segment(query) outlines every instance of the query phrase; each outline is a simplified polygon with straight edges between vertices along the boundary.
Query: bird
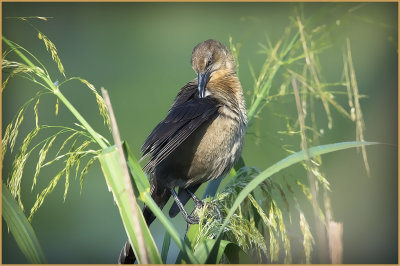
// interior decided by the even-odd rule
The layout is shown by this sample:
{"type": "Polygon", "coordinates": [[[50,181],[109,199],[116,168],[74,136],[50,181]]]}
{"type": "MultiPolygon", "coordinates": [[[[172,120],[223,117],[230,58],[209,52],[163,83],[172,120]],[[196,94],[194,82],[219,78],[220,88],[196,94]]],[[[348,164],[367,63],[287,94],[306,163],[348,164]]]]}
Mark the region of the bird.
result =
{"type": "MultiPolygon", "coordinates": [[[[191,57],[191,65],[197,77],[185,84],[180,90],[166,116],[152,131],[142,145],[142,159],[150,157],[143,169],[149,176],[150,194],[161,210],[172,195],[174,202],[169,211],[170,217],[175,217],[180,211],[187,223],[192,224],[198,223],[198,217],[187,214],[184,205],[192,198],[197,208],[202,206],[202,201],[197,198],[195,193],[201,184],[227,174],[235,164],[241,155],[247,124],[247,117],[244,93],[236,71],[236,64],[234,58],[225,45],[218,41],[210,39],[197,44],[194,48],[191,57]],[[175,188],[179,189],[177,194],[175,188]]],[[[135,255],[128,240],[121,251],[118,262],[122,264],[135,262],[135,255]]],[[[156,217],[146,205],[142,211],[147,224],[150,225],[156,217]]]]}

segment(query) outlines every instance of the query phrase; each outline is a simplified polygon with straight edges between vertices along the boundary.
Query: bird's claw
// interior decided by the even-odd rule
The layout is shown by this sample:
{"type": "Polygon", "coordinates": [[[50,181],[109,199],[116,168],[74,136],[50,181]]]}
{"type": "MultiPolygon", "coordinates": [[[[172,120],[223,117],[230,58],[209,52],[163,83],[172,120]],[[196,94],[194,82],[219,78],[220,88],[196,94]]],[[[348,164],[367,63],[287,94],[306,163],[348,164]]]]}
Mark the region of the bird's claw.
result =
{"type": "Polygon", "coordinates": [[[204,207],[205,203],[204,202],[199,200],[200,201],[195,201],[195,209],[200,209],[204,207]]]}
{"type": "Polygon", "coordinates": [[[184,217],[185,221],[189,224],[199,224],[200,220],[198,216],[193,214],[192,212],[192,214],[187,216],[188,217],[184,217]]]}
{"type": "Polygon", "coordinates": [[[204,207],[205,203],[200,200],[196,199],[198,200],[194,200],[195,204],[195,207],[191,214],[185,217],[184,216],[185,221],[189,224],[199,224],[200,220],[197,214],[196,215],[196,210],[204,207]]]}

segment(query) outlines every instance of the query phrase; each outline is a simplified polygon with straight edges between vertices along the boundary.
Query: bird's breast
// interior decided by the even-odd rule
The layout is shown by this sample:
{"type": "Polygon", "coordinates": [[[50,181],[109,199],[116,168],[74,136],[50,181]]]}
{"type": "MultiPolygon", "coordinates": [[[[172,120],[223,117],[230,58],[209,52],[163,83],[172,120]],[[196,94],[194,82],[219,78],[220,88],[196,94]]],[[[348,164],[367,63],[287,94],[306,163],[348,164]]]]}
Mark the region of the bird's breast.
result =
{"type": "Polygon", "coordinates": [[[245,126],[236,115],[225,106],[222,106],[219,111],[219,115],[210,123],[206,127],[206,128],[200,137],[199,135],[200,140],[194,150],[194,155],[188,173],[188,185],[205,182],[211,179],[215,179],[222,175],[226,174],[237,160],[241,153],[243,144],[243,139],[245,131],[245,126]]]}

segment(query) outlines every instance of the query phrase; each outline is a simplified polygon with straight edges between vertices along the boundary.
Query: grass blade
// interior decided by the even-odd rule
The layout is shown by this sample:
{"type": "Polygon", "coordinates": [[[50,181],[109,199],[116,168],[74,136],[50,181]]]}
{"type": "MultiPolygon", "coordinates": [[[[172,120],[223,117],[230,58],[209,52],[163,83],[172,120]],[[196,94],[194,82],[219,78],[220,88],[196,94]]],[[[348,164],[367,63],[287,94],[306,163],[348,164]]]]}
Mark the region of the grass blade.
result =
{"type": "MultiPolygon", "coordinates": [[[[110,119],[113,137],[119,159],[119,163],[125,188],[125,193],[126,197],[129,201],[125,207],[130,207],[130,211],[132,219],[133,224],[140,224],[139,212],[140,212],[133,189],[126,161],[124,152],[122,146],[122,140],[121,142],[119,131],[114,113],[108,91],[103,88],[101,88],[104,99],[104,107],[108,112],[110,119]]],[[[150,257],[148,252],[146,249],[146,244],[143,237],[143,233],[140,227],[133,227],[134,231],[133,232],[137,241],[138,250],[135,250],[135,253],[139,254],[138,258],[138,262],[148,265],[150,257]]],[[[117,191],[113,191],[114,194],[117,191]]]]}
{"type": "Polygon", "coordinates": [[[100,163],[109,188],[113,193],[114,199],[119,209],[124,226],[131,243],[136,256],[139,262],[141,262],[141,258],[138,252],[139,248],[139,243],[135,231],[135,226],[140,226],[143,236],[144,242],[146,243],[145,247],[149,256],[150,263],[163,263],[152,236],[141,212],[138,212],[140,223],[140,225],[134,224],[133,216],[131,212],[130,201],[125,188],[125,184],[121,177],[123,174],[120,165],[118,152],[115,147],[111,147],[104,150],[99,156],[100,163]]]}
{"type": "Polygon", "coordinates": [[[47,263],[45,257],[35,233],[31,225],[14,199],[4,183],[2,185],[2,213],[3,217],[6,222],[8,227],[13,235],[19,247],[26,258],[32,263],[40,264],[47,263]]]}
{"type": "Polygon", "coordinates": [[[213,239],[205,239],[205,240],[201,242],[195,251],[195,254],[197,258],[201,259],[203,263],[212,264],[216,264],[220,262],[221,258],[224,253],[225,249],[229,244],[233,244],[232,242],[224,240],[222,240],[216,245],[218,245],[218,250],[214,253],[212,253],[212,251],[211,247],[216,243],[217,243],[217,240],[213,239]]]}
{"type": "Polygon", "coordinates": [[[166,263],[169,249],[170,248],[171,238],[168,232],[165,232],[164,237],[162,248],[161,256],[163,263],[166,263]]]}
{"type": "MultiPolygon", "coordinates": [[[[247,196],[265,180],[274,174],[290,166],[307,159],[307,155],[305,151],[299,151],[281,160],[273,165],[262,172],[257,176],[241,191],[233,204],[220,229],[216,238],[217,239],[221,236],[224,229],[234,214],[236,210],[247,196]]],[[[365,145],[379,144],[374,142],[362,142],[355,141],[351,142],[344,142],[332,144],[322,145],[310,148],[308,151],[310,158],[324,154],[345,149],[359,147],[365,145]]],[[[215,244],[213,249],[217,248],[215,244]]]]}

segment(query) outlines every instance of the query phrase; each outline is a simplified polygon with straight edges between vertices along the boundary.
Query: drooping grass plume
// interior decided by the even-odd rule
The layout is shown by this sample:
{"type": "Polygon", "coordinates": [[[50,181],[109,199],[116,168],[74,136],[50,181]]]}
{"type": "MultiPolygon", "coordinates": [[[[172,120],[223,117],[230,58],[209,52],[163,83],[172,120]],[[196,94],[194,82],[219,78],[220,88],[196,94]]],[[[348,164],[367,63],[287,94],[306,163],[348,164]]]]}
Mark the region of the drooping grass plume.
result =
{"type": "Polygon", "coordinates": [[[109,130],[111,130],[110,119],[103,97],[99,94],[93,85],[86,80],[81,78],[75,78],[73,79],[77,79],[86,85],[93,93],[95,95],[98,106],[100,113],[103,118],[104,124],[106,124],[108,126],[109,130]]]}
{"type": "MultiPolygon", "coordinates": [[[[313,208],[316,231],[318,242],[319,254],[321,262],[326,261],[327,243],[324,225],[327,222],[323,219],[320,219],[320,209],[318,201],[316,177],[312,169],[313,167],[310,161],[310,157],[306,132],[305,127],[305,118],[303,108],[304,104],[302,105],[297,84],[295,79],[293,77],[292,81],[292,85],[294,93],[298,116],[299,125],[300,129],[301,143],[301,149],[306,152],[307,159],[305,160],[308,182],[311,192],[311,200],[313,208]]],[[[301,226],[305,222],[301,220],[301,226]]],[[[302,232],[305,233],[304,228],[303,228],[302,232]]],[[[311,66],[310,69],[314,69],[311,66]]],[[[298,19],[299,22],[299,16],[298,19]]]]}
{"type": "MultiPolygon", "coordinates": [[[[32,183],[32,190],[34,189],[42,168],[52,165],[56,161],[64,161],[64,168],[54,177],[45,190],[39,195],[31,210],[29,218],[30,220],[45,200],[46,196],[53,191],[61,176],[65,176],[64,201],[67,195],[71,170],[75,169],[76,175],[81,172],[80,183],[83,181],[89,167],[95,161],[90,158],[86,161],[84,169],[80,170],[81,160],[88,156],[93,157],[99,154],[99,150],[90,149],[89,146],[98,143],[104,148],[107,142],[105,138],[93,130],[90,126],[59,90],[59,84],[53,82],[47,70],[37,57],[20,45],[3,37],[3,41],[8,47],[3,54],[5,57],[2,61],[3,71],[8,71],[8,75],[6,76],[2,85],[3,90],[13,78],[23,78],[32,82],[38,90],[37,94],[23,105],[18,113],[7,127],[3,139],[2,154],[4,159],[8,148],[13,153],[20,127],[23,123],[25,112],[33,106],[35,128],[25,138],[14,160],[11,172],[6,184],[22,209],[24,208],[20,192],[21,182],[25,164],[32,153],[38,152],[38,159],[32,183]],[[55,126],[41,125],[39,109],[41,95],[50,93],[56,95],[55,115],[58,114],[60,100],[64,103],[78,119],[83,127],[76,129],[63,126],[55,126]],[[55,156],[47,161],[48,155],[53,148],[56,139],[60,140],[64,139],[55,156]],[[22,62],[8,60],[9,54],[14,54],[20,57],[22,62]],[[46,132],[51,134],[51,130],[57,130],[51,136],[44,139],[39,137],[46,132]],[[63,149],[69,145],[69,151],[62,153],[63,149]],[[31,145],[34,138],[36,143],[31,145]]],[[[54,43],[44,34],[31,24],[27,18],[19,18],[32,26],[38,32],[38,36],[44,43],[52,58],[56,63],[61,74],[65,77],[65,71],[54,43]]],[[[108,117],[105,111],[104,102],[92,84],[80,78],[76,78],[86,85],[95,96],[100,112],[106,124],[108,123],[108,117]]],[[[68,82],[74,79],[65,79],[62,84],[68,82]]]]}
{"type": "Polygon", "coordinates": [[[36,213],[43,203],[48,194],[50,194],[54,189],[62,175],[65,173],[65,168],[64,168],[52,179],[48,185],[37,197],[36,201],[30,211],[30,213],[28,219],[31,222],[32,219],[35,213],[36,213]]]}
{"type": "Polygon", "coordinates": [[[42,148],[39,152],[39,157],[38,161],[36,165],[36,170],[33,179],[32,187],[31,190],[33,190],[33,189],[36,184],[37,176],[38,176],[43,164],[47,154],[57,136],[57,134],[50,139],[47,139],[45,143],[42,148]]]}
{"type": "Polygon", "coordinates": [[[38,38],[42,40],[43,40],[44,44],[45,44],[46,50],[51,52],[52,59],[56,62],[59,70],[61,74],[65,77],[65,71],[57,52],[57,49],[53,42],[51,42],[49,38],[41,32],[39,30],[38,34],[38,38]]]}
{"type": "Polygon", "coordinates": [[[21,209],[24,210],[24,208],[21,197],[21,183],[23,171],[28,158],[30,154],[28,147],[34,137],[38,134],[39,130],[35,128],[35,129],[28,134],[25,138],[22,145],[14,159],[12,169],[10,176],[7,181],[7,186],[9,187],[10,191],[14,198],[16,198],[21,209]]]}
{"type": "Polygon", "coordinates": [[[311,253],[313,249],[313,245],[315,244],[314,239],[310,230],[310,228],[308,223],[303,212],[300,212],[300,228],[303,235],[303,243],[306,261],[305,263],[310,264],[311,262],[311,253]]]}
{"type": "Polygon", "coordinates": [[[80,176],[79,181],[80,179],[80,186],[81,190],[80,190],[82,194],[82,190],[84,181],[89,169],[92,165],[97,159],[96,157],[92,157],[86,164],[83,168],[79,176],[80,176]]]}
{"type": "MultiPolygon", "coordinates": [[[[352,112],[355,112],[356,134],[356,139],[360,141],[364,141],[364,135],[365,125],[359,99],[360,99],[356,78],[351,52],[350,40],[347,37],[346,42],[346,46],[347,62],[345,62],[345,65],[348,65],[349,74],[346,74],[346,78],[347,86],[349,94],[349,104],[352,112]],[[354,97],[354,107],[352,107],[351,95],[355,96],[354,97]],[[349,89],[349,86],[352,90],[352,95],[349,89]],[[350,83],[348,80],[348,76],[350,76],[350,83]]],[[[361,148],[365,167],[368,175],[370,175],[370,169],[367,157],[366,150],[363,145],[361,148]]]]}

